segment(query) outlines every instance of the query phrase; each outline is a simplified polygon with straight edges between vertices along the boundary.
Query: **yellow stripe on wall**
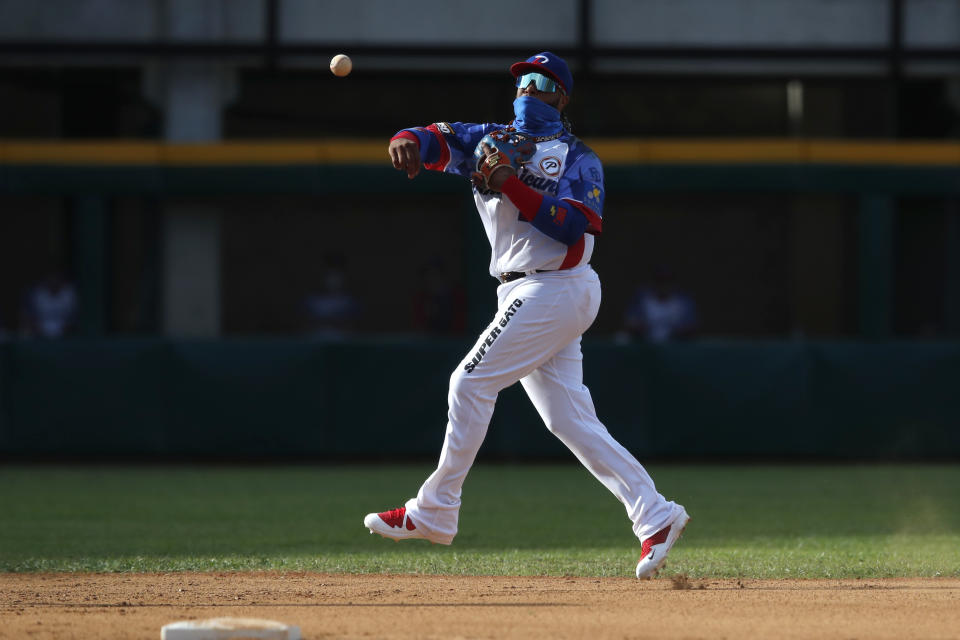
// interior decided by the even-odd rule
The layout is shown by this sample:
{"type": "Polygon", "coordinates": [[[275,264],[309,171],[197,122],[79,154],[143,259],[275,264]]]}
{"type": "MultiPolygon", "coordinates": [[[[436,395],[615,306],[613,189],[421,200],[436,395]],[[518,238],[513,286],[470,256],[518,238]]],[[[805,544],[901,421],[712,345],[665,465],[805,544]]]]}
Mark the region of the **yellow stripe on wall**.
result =
{"type": "Polygon", "coordinates": [[[874,143],[812,142],[807,145],[806,161],[813,163],[837,163],[909,165],[960,165],[960,144],[940,143],[888,143],[880,142],[874,143]]]}
{"type": "Polygon", "coordinates": [[[163,160],[162,164],[178,166],[195,166],[218,165],[225,166],[254,165],[319,164],[323,159],[316,145],[293,143],[248,143],[230,142],[211,144],[174,144],[158,145],[160,154],[163,160]]]}
{"type": "Polygon", "coordinates": [[[588,143],[606,164],[688,163],[693,164],[779,163],[925,165],[960,165],[960,144],[942,142],[898,142],[884,141],[850,142],[818,140],[783,140],[779,139],[715,141],[664,141],[639,140],[596,140],[588,143]]]}
{"type": "Polygon", "coordinates": [[[800,143],[788,140],[763,140],[697,141],[690,140],[676,141],[639,139],[631,140],[598,140],[587,141],[605,164],[693,163],[706,163],[801,162],[802,150],[800,143]]]}
{"type": "MultiPolygon", "coordinates": [[[[226,142],[204,144],[181,144],[140,141],[94,141],[74,142],[0,141],[0,163],[9,165],[196,166],[351,164],[389,166],[386,142],[381,140],[329,139],[321,141],[286,142],[278,141],[226,142]]],[[[840,164],[960,166],[960,144],[949,142],[843,141],[775,139],[701,140],[593,139],[586,141],[607,165],[664,164],[790,164],[840,164]]]]}
{"type": "Polygon", "coordinates": [[[161,145],[156,143],[140,142],[111,142],[12,142],[0,143],[0,161],[6,164],[41,165],[148,165],[159,164],[161,160],[161,145]]]}

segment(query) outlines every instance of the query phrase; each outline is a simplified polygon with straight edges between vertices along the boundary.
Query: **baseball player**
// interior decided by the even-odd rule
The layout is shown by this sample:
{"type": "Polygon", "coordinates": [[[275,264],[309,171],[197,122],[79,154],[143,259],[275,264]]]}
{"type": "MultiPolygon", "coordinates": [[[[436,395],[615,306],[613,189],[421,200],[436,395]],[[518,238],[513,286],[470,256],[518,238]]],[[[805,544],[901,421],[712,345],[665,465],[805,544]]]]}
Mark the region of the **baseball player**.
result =
{"type": "Polygon", "coordinates": [[[498,281],[498,308],[491,321],[450,377],[448,423],[437,469],[427,478],[416,496],[397,509],[365,516],[364,524],[370,531],[395,540],[420,538],[449,546],[457,533],[462,486],[487,431],[498,393],[519,380],[548,428],[624,506],[642,545],[636,572],[638,579],[655,576],[690,518],[683,507],[660,496],[643,466],[610,435],[598,418],[589,392],[582,382],[581,335],[590,327],[598,312],[602,292],[598,276],[589,263],[596,237],[601,233],[604,196],[603,168],[597,155],[573,134],[562,113],[572,95],[573,77],[564,59],[545,51],[509,67],[517,85],[512,124],[439,123],[401,130],[390,140],[389,151],[394,167],[413,179],[423,167],[471,179],[476,204],[492,249],[489,271],[498,281]]]}

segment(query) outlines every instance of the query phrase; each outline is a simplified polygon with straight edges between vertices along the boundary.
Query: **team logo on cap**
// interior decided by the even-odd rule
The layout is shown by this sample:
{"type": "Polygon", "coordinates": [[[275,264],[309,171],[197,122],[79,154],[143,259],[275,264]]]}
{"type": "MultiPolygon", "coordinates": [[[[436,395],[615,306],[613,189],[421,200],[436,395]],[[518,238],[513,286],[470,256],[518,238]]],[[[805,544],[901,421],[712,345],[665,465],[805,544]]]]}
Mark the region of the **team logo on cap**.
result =
{"type": "Polygon", "coordinates": [[[545,56],[537,54],[539,55],[534,56],[531,62],[537,64],[545,64],[549,62],[549,58],[545,56]]]}

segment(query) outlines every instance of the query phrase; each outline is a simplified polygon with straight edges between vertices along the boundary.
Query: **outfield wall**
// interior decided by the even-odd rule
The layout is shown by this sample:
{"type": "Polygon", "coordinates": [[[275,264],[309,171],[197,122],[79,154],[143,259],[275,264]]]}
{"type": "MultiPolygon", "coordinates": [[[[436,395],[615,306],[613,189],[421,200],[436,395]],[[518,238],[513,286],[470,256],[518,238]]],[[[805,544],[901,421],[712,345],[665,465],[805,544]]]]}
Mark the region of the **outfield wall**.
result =
{"type": "MultiPolygon", "coordinates": [[[[9,459],[67,456],[189,458],[303,458],[343,459],[436,456],[444,435],[447,376],[469,346],[460,340],[384,339],[339,343],[286,340],[179,341],[142,339],[101,341],[11,342],[0,345],[0,456],[9,459]]],[[[585,346],[585,383],[591,388],[600,417],[619,440],[641,458],[761,456],[876,459],[960,456],[960,343],[696,343],[662,346],[624,345],[588,340],[585,346]]],[[[502,393],[482,455],[491,458],[566,457],[570,454],[548,434],[518,385],[502,393]]]]}
{"type": "MultiPolygon", "coordinates": [[[[404,193],[410,195],[463,193],[462,185],[436,175],[411,182],[384,164],[382,142],[328,141],[313,143],[225,143],[217,146],[146,143],[0,143],[0,194],[62,196],[75,199],[78,279],[84,301],[80,329],[87,338],[56,343],[12,342],[0,345],[0,457],[15,458],[51,456],[248,456],[345,458],[436,455],[443,437],[447,375],[469,348],[469,340],[374,339],[345,343],[275,340],[98,339],[106,333],[108,246],[105,230],[109,198],[126,195],[174,197],[261,194],[404,193]]],[[[869,459],[960,456],[960,342],[891,342],[896,198],[906,196],[956,197],[960,192],[960,148],[957,144],[786,140],[732,142],[601,140],[591,143],[605,160],[608,189],[622,193],[842,193],[857,198],[857,304],[860,341],[845,343],[781,342],[704,342],[653,347],[587,340],[586,381],[593,391],[601,418],[618,438],[641,457],[783,456],[869,459]]],[[[504,391],[483,454],[502,458],[569,456],[543,427],[519,388],[504,391]]],[[[956,334],[959,287],[946,286],[947,334],[956,334]]],[[[480,259],[469,277],[491,286],[480,259]]],[[[945,252],[955,257],[960,236],[953,227],[945,252]]],[[[957,261],[948,263],[948,284],[957,282],[957,261]]],[[[476,318],[484,322],[489,309],[480,305],[476,318]]]]}

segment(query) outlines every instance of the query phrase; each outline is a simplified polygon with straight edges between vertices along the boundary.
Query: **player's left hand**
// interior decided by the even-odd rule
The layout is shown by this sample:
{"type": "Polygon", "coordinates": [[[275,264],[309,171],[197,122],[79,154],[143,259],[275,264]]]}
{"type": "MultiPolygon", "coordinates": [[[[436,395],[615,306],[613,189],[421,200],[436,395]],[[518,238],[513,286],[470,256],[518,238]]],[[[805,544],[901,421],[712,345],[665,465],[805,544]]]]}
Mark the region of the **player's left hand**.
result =
{"type": "Polygon", "coordinates": [[[473,175],[474,183],[480,186],[484,186],[488,189],[494,191],[501,191],[503,183],[510,177],[517,174],[516,169],[510,164],[504,163],[497,149],[485,143],[481,143],[480,148],[484,158],[478,162],[478,166],[483,165],[489,167],[489,173],[484,177],[483,171],[479,171],[473,175]]]}
{"type": "Polygon", "coordinates": [[[536,144],[526,136],[512,128],[508,128],[487,134],[479,143],[474,153],[476,161],[476,170],[471,177],[476,188],[484,188],[494,191],[500,191],[505,181],[517,173],[522,166],[530,161],[536,151],[536,144]]]}

